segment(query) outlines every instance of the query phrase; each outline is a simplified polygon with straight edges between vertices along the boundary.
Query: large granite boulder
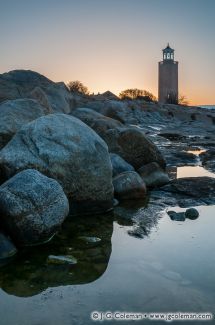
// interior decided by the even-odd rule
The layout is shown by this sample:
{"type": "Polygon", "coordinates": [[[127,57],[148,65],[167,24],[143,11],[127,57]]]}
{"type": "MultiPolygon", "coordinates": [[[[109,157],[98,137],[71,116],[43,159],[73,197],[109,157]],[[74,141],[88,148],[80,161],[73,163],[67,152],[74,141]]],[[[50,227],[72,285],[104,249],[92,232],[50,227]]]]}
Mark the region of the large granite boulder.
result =
{"type": "Polygon", "coordinates": [[[18,130],[25,124],[51,112],[50,110],[39,104],[36,100],[28,99],[18,99],[16,100],[9,100],[4,102],[0,104],[0,149],[4,147],[18,130]]]}
{"type": "Polygon", "coordinates": [[[124,172],[120,174],[113,178],[113,180],[114,192],[117,199],[122,200],[128,200],[141,199],[145,198],[146,194],[146,188],[145,184],[143,180],[136,172],[132,171],[127,171],[129,172],[124,172]]]}
{"type": "Polygon", "coordinates": [[[136,169],[140,168],[145,164],[152,162],[157,162],[160,166],[165,167],[166,163],[162,155],[157,148],[146,136],[142,130],[136,127],[126,127],[120,122],[111,118],[105,116],[99,113],[87,108],[78,108],[71,113],[80,119],[94,130],[94,131],[100,135],[107,144],[110,152],[115,153],[122,157],[126,161],[130,164],[136,169]]]}
{"type": "Polygon", "coordinates": [[[123,172],[130,171],[134,171],[134,168],[122,158],[118,155],[113,153],[110,153],[111,162],[113,171],[113,177],[114,177],[123,172]]]}
{"type": "Polygon", "coordinates": [[[52,81],[38,73],[28,70],[15,70],[0,75],[0,102],[11,99],[26,98],[40,98],[39,102],[41,103],[41,101],[48,103],[49,107],[55,112],[69,113],[71,109],[72,94],[68,90],[64,83],[56,83],[52,81]],[[42,96],[43,98],[42,91],[45,95],[46,99],[41,99],[42,96]],[[39,95],[38,87],[41,89],[40,94],[39,95]]]}
{"type": "Polygon", "coordinates": [[[20,245],[33,245],[48,241],[57,231],[69,212],[69,203],[61,187],[58,182],[43,175],[35,170],[29,169],[19,173],[0,186],[0,221],[5,229],[13,240],[20,245]]]}
{"type": "Polygon", "coordinates": [[[25,125],[21,128],[7,145],[0,151],[0,181],[8,179],[20,171],[30,168],[35,169],[48,176],[57,180],[62,186],[65,192],[71,200],[71,211],[74,213],[82,213],[103,212],[112,208],[113,189],[112,184],[112,169],[107,146],[104,142],[95,132],[82,122],[74,117],[63,114],[49,114],[25,125]]]}

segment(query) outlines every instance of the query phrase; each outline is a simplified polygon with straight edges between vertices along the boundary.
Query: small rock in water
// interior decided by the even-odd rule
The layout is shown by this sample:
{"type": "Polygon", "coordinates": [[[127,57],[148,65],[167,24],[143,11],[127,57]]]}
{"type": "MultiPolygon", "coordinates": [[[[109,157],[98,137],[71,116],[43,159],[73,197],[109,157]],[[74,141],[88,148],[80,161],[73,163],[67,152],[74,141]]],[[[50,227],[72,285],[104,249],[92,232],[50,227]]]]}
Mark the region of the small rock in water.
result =
{"type": "Polygon", "coordinates": [[[84,236],[80,236],[79,239],[86,242],[87,243],[97,243],[101,241],[101,239],[97,237],[92,237],[84,236]]]}
{"type": "Polygon", "coordinates": [[[47,259],[47,263],[50,264],[62,265],[63,264],[77,264],[77,259],[71,255],[67,255],[63,256],[64,255],[57,256],[53,255],[49,255],[47,259]]]}
{"type": "Polygon", "coordinates": [[[185,213],[183,212],[178,212],[178,213],[174,211],[169,211],[167,212],[171,219],[171,220],[176,221],[185,221],[186,217],[185,219],[185,213]]]}
{"type": "Polygon", "coordinates": [[[186,218],[188,218],[192,220],[194,220],[198,218],[199,217],[199,213],[197,209],[193,208],[190,208],[186,210],[185,214],[186,218]]]}

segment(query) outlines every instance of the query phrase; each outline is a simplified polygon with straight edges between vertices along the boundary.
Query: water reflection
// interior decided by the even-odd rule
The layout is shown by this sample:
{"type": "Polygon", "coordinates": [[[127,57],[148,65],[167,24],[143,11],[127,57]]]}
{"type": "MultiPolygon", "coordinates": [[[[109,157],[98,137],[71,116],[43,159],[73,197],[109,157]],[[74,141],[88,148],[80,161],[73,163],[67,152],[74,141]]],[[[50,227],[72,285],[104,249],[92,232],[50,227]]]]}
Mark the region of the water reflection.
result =
{"type": "MultiPolygon", "coordinates": [[[[56,286],[38,295],[24,299],[18,298],[7,294],[0,290],[1,305],[0,303],[1,325],[15,324],[20,325],[49,325],[53,324],[76,325],[94,324],[90,319],[90,315],[93,310],[98,310],[146,312],[174,312],[179,310],[186,312],[214,312],[215,290],[214,271],[215,257],[213,253],[214,241],[214,206],[201,206],[197,208],[200,214],[199,219],[182,222],[172,222],[165,210],[154,204],[160,200],[151,196],[150,205],[144,207],[143,202],[138,205],[117,207],[115,216],[92,217],[88,219],[67,221],[63,230],[50,244],[39,249],[23,252],[15,262],[0,271],[0,282],[4,290],[13,295],[24,296],[34,295],[48,287],[56,286]],[[79,263],[69,270],[66,265],[62,267],[46,266],[46,259],[49,254],[59,255],[66,255],[68,251],[77,258],[79,263]],[[141,223],[146,225],[151,234],[144,236],[144,240],[128,235],[128,231],[138,228],[141,223]],[[81,236],[94,236],[102,239],[93,248],[77,238],[81,236]],[[162,219],[159,213],[163,210],[162,219]],[[153,200],[153,209],[151,204],[153,200]]],[[[185,210],[173,206],[174,211],[180,212],[185,210]]]]}
{"type": "Polygon", "coordinates": [[[143,238],[149,235],[153,227],[157,225],[158,219],[155,207],[148,207],[148,198],[142,201],[129,202],[117,207],[114,214],[99,216],[94,216],[82,218],[74,217],[65,222],[61,231],[54,237],[52,241],[41,247],[33,247],[21,250],[15,259],[11,260],[9,264],[0,268],[0,287],[9,294],[21,297],[26,297],[36,295],[41,292],[50,287],[64,286],[69,285],[86,284],[94,281],[102,276],[107,268],[112,250],[111,239],[113,231],[113,222],[115,221],[119,225],[128,228],[127,232],[130,236],[138,238],[143,238]],[[49,255],[71,257],[77,259],[77,264],[60,264],[50,263],[49,255]]]}
{"type": "Polygon", "coordinates": [[[215,178],[215,174],[208,171],[204,168],[200,166],[185,166],[181,167],[178,167],[177,170],[177,178],[190,177],[202,177],[206,176],[215,178]]]}
{"type": "Polygon", "coordinates": [[[16,258],[12,260],[10,264],[3,266],[0,270],[0,287],[9,294],[24,297],[35,295],[43,291],[49,287],[55,287],[64,285],[79,284],[85,284],[96,280],[104,273],[107,267],[112,250],[111,243],[111,239],[113,231],[113,215],[105,215],[85,218],[73,218],[65,223],[60,233],[54,237],[50,243],[40,247],[33,247],[20,251],[16,258]],[[76,265],[65,264],[61,265],[53,265],[48,263],[47,259],[49,255],[71,255],[79,261],[76,265]],[[102,241],[89,242],[89,238],[82,240],[86,237],[98,237],[102,241]]]}
{"type": "Polygon", "coordinates": [[[191,149],[186,152],[191,153],[197,156],[198,156],[202,153],[207,152],[205,151],[207,150],[203,149],[195,148],[197,149],[192,149],[191,151],[191,149]]]}

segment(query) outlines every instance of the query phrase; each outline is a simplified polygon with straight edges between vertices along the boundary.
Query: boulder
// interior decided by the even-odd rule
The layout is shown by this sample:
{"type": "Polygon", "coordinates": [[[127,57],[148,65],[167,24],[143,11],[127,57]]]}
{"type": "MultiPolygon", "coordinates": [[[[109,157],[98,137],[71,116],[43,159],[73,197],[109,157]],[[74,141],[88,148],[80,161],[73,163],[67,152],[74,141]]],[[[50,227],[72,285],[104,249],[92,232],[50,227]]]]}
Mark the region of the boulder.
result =
{"type": "Polygon", "coordinates": [[[103,212],[112,208],[113,198],[112,175],[112,169],[107,146],[101,138],[91,129],[79,120],[74,117],[63,114],[49,114],[25,125],[19,130],[6,147],[3,148],[0,153],[0,180],[6,180],[20,171],[30,168],[35,169],[47,176],[57,180],[62,186],[65,192],[71,200],[71,213],[84,213],[103,212]]]}
{"type": "Polygon", "coordinates": [[[117,100],[104,99],[104,97],[101,97],[97,95],[93,95],[95,96],[87,96],[89,97],[85,98],[82,96],[78,98],[76,96],[76,103],[75,107],[77,108],[86,107],[106,116],[114,119],[117,120],[123,124],[127,122],[129,117],[132,113],[130,107],[124,102],[117,100]]]}
{"type": "Polygon", "coordinates": [[[31,91],[30,96],[36,100],[49,111],[50,114],[52,112],[52,108],[49,102],[48,98],[46,94],[40,87],[37,87],[35,88],[31,91]]]}
{"type": "Polygon", "coordinates": [[[107,144],[110,152],[115,153],[122,157],[126,161],[137,169],[143,165],[154,161],[163,167],[165,167],[165,161],[162,155],[154,144],[147,138],[142,130],[136,127],[126,127],[120,122],[111,118],[105,116],[88,108],[78,108],[72,112],[72,115],[80,119],[94,130],[98,134],[100,135],[107,144]]]}
{"type": "Polygon", "coordinates": [[[188,210],[187,208],[185,212],[181,212],[169,211],[167,212],[171,219],[171,220],[176,221],[185,221],[186,217],[187,218],[191,220],[194,220],[198,218],[199,217],[199,213],[197,209],[193,208],[189,208],[188,210]]]}
{"type": "Polygon", "coordinates": [[[159,187],[169,183],[170,180],[167,173],[165,173],[163,169],[155,162],[152,162],[141,167],[138,171],[138,172],[143,179],[147,187],[159,187]]]}
{"type": "Polygon", "coordinates": [[[105,133],[110,129],[114,129],[123,126],[120,122],[113,119],[105,116],[91,109],[87,108],[79,108],[73,111],[72,110],[72,115],[78,118],[89,126],[98,134],[103,138],[105,137],[105,133]]]}
{"type": "Polygon", "coordinates": [[[29,169],[19,173],[3,184],[0,188],[0,220],[3,226],[14,242],[20,245],[34,245],[48,241],[57,231],[69,212],[69,204],[61,186],[58,183],[58,182],[43,175],[35,170],[29,169]]]}
{"type": "Polygon", "coordinates": [[[17,253],[17,249],[16,248],[8,236],[7,236],[1,232],[0,233],[0,261],[4,259],[5,259],[9,258],[13,256],[17,253]]]}
{"type": "MultiPolygon", "coordinates": [[[[46,101],[47,105],[52,108],[53,112],[59,112],[68,113],[72,110],[70,106],[72,99],[72,95],[67,88],[64,83],[56,83],[52,81],[40,74],[29,70],[15,70],[0,75],[0,102],[3,101],[12,99],[25,98],[42,98],[41,91],[45,94],[47,100],[44,101],[44,95],[42,101],[44,102],[46,101]],[[38,92],[38,86],[41,90],[39,96],[38,92]]],[[[41,100],[38,101],[41,103],[41,100]]]]}
{"type": "Polygon", "coordinates": [[[193,220],[197,219],[199,217],[199,213],[197,209],[193,208],[190,208],[186,210],[185,214],[186,218],[193,220]]]}
{"type": "Polygon", "coordinates": [[[36,100],[28,99],[18,99],[16,100],[9,100],[1,103],[0,108],[0,149],[4,147],[18,130],[25,124],[51,112],[45,107],[40,105],[36,100]]]}
{"type": "Polygon", "coordinates": [[[110,155],[113,171],[113,177],[114,177],[123,172],[130,171],[134,171],[134,168],[122,158],[118,155],[116,154],[110,153],[110,155]]]}
{"type": "Polygon", "coordinates": [[[145,198],[146,194],[146,187],[144,182],[142,179],[136,172],[132,171],[128,171],[120,174],[113,178],[113,180],[114,192],[117,199],[122,200],[142,199],[145,198]]]}
{"type": "Polygon", "coordinates": [[[103,138],[108,145],[110,152],[115,153],[119,155],[126,161],[133,166],[136,170],[143,166],[143,165],[147,164],[151,162],[156,162],[163,168],[165,168],[166,164],[164,159],[162,155],[156,146],[152,141],[148,139],[142,130],[136,127],[123,127],[125,128],[120,128],[108,130],[103,138]]]}

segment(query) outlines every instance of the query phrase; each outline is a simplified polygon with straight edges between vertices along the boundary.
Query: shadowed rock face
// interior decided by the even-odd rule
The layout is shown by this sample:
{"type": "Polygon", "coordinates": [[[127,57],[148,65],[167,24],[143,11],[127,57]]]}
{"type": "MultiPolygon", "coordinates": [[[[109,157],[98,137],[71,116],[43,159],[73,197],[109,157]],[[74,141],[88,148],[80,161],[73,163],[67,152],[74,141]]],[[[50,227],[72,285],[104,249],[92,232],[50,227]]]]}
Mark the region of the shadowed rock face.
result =
{"type": "Polygon", "coordinates": [[[99,113],[87,108],[78,108],[71,113],[80,119],[91,127],[94,131],[100,135],[107,144],[110,152],[117,154],[130,164],[136,169],[137,169],[150,162],[157,162],[160,166],[165,167],[165,161],[162,155],[154,144],[146,136],[143,131],[137,128],[133,127],[124,127],[123,124],[118,121],[111,118],[105,116],[99,113]]]}
{"type": "Polygon", "coordinates": [[[89,126],[99,135],[103,138],[105,138],[105,135],[108,130],[113,129],[120,128],[118,127],[123,127],[123,124],[116,120],[105,116],[91,109],[87,108],[78,108],[72,112],[72,115],[78,118],[89,126]]]}
{"type": "Polygon", "coordinates": [[[10,140],[17,131],[24,125],[33,120],[52,112],[45,107],[39,104],[36,100],[28,99],[18,99],[16,100],[10,100],[3,102],[0,106],[0,149],[2,149],[10,140]]]}
{"type": "Polygon", "coordinates": [[[130,171],[134,171],[134,167],[129,164],[122,158],[118,155],[116,154],[110,153],[110,155],[113,171],[113,177],[114,177],[123,172],[130,171]]]}
{"type": "Polygon", "coordinates": [[[43,76],[38,73],[28,70],[15,70],[8,73],[0,74],[0,102],[11,99],[26,98],[35,98],[39,99],[39,102],[47,103],[51,107],[54,112],[58,112],[69,113],[72,99],[72,95],[69,92],[64,83],[55,83],[47,78],[43,76]],[[40,97],[42,91],[45,95],[45,99],[40,97]],[[38,86],[41,90],[38,96],[38,86]],[[37,89],[37,93],[35,93],[34,89],[37,89]]]}
{"type": "Polygon", "coordinates": [[[142,178],[136,172],[132,171],[128,171],[117,175],[117,176],[113,178],[113,180],[114,192],[117,199],[122,200],[143,199],[146,195],[146,187],[144,182],[142,178]]]}
{"type": "Polygon", "coordinates": [[[79,120],[73,117],[62,114],[51,114],[40,118],[22,127],[4,149],[0,153],[0,177],[2,181],[25,169],[35,169],[47,176],[57,180],[62,186],[71,201],[71,210],[75,213],[87,213],[102,212],[106,211],[112,207],[113,190],[112,181],[112,169],[109,155],[107,147],[103,140],[91,129],[79,120]]]}
{"type": "Polygon", "coordinates": [[[56,181],[45,176],[35,170],[28,169],[19,173],[3,184],[0,188],[0,220],[12,239],[19,245],[33,245],[45,242],[53,236],[59,228],[69,212],[69,203],[64,193],[62,188],[56,181]]]}
{"type": "Polygon", "coordinates": [[[7,259],[13,256],[17,253],[17,249],[16,248],[12,242],[10,238],[0,231],[0,267],[2,262],[3,263],[6,262],[7,259]]]}
{"type": "Polygon", "coordinates": [[[166,164],[164,159],[162,155],[156,146],[146,136],[143,131],[137,128],[133,127],[127,127],[123,128],[113,129],[106,132],[104,139],[108,146],[110,151],[119,155],[136,169],[138,169],[144,165],[151,162],[157,162],[161,167],[165,168],[166,164]]]}
{"type": "Polygon", "coordinates": [[[200,158],[204,167],[209,170],[213,172],[215,172],[215,149],[211,149],[205,152],[200,154],[200,158]]]}
{"type": "Polygon", "coordinates": [[[61,231],[54,237],[52,241],[43,246],[43,249],[36,247],[27,248],[20,251],[16,258],[12,260],[10,264],[0,268],[0,287],[9,294],[22,297],[32,296],[40,293],[48,288],[53,287],[89,283],[98,279],[106,270],[112,250],[111,243],[111,238],[113,230],[113,215],[103,215],[101,216],[95,216],[88,218],[73,217],[73,220],[69,219],[64,223],[61,231]],[[72,265],[68,264],[49,264],[48,257],[51,255],[59,256],[71,255],[77,260],[77,264],[72,265]],[[102,239],[100,241],[96,240],[89,240],[96,238],[102,239]]]}
{"type": "Polygon", "coordinates": [[[164,171],[157,163],[153,162],[141,167],[138,171],[138,172],[143,179],[147,187],[153,188],[154,187],[158,187],[168,183],[170,182],[168,175],[164,171]]]}

